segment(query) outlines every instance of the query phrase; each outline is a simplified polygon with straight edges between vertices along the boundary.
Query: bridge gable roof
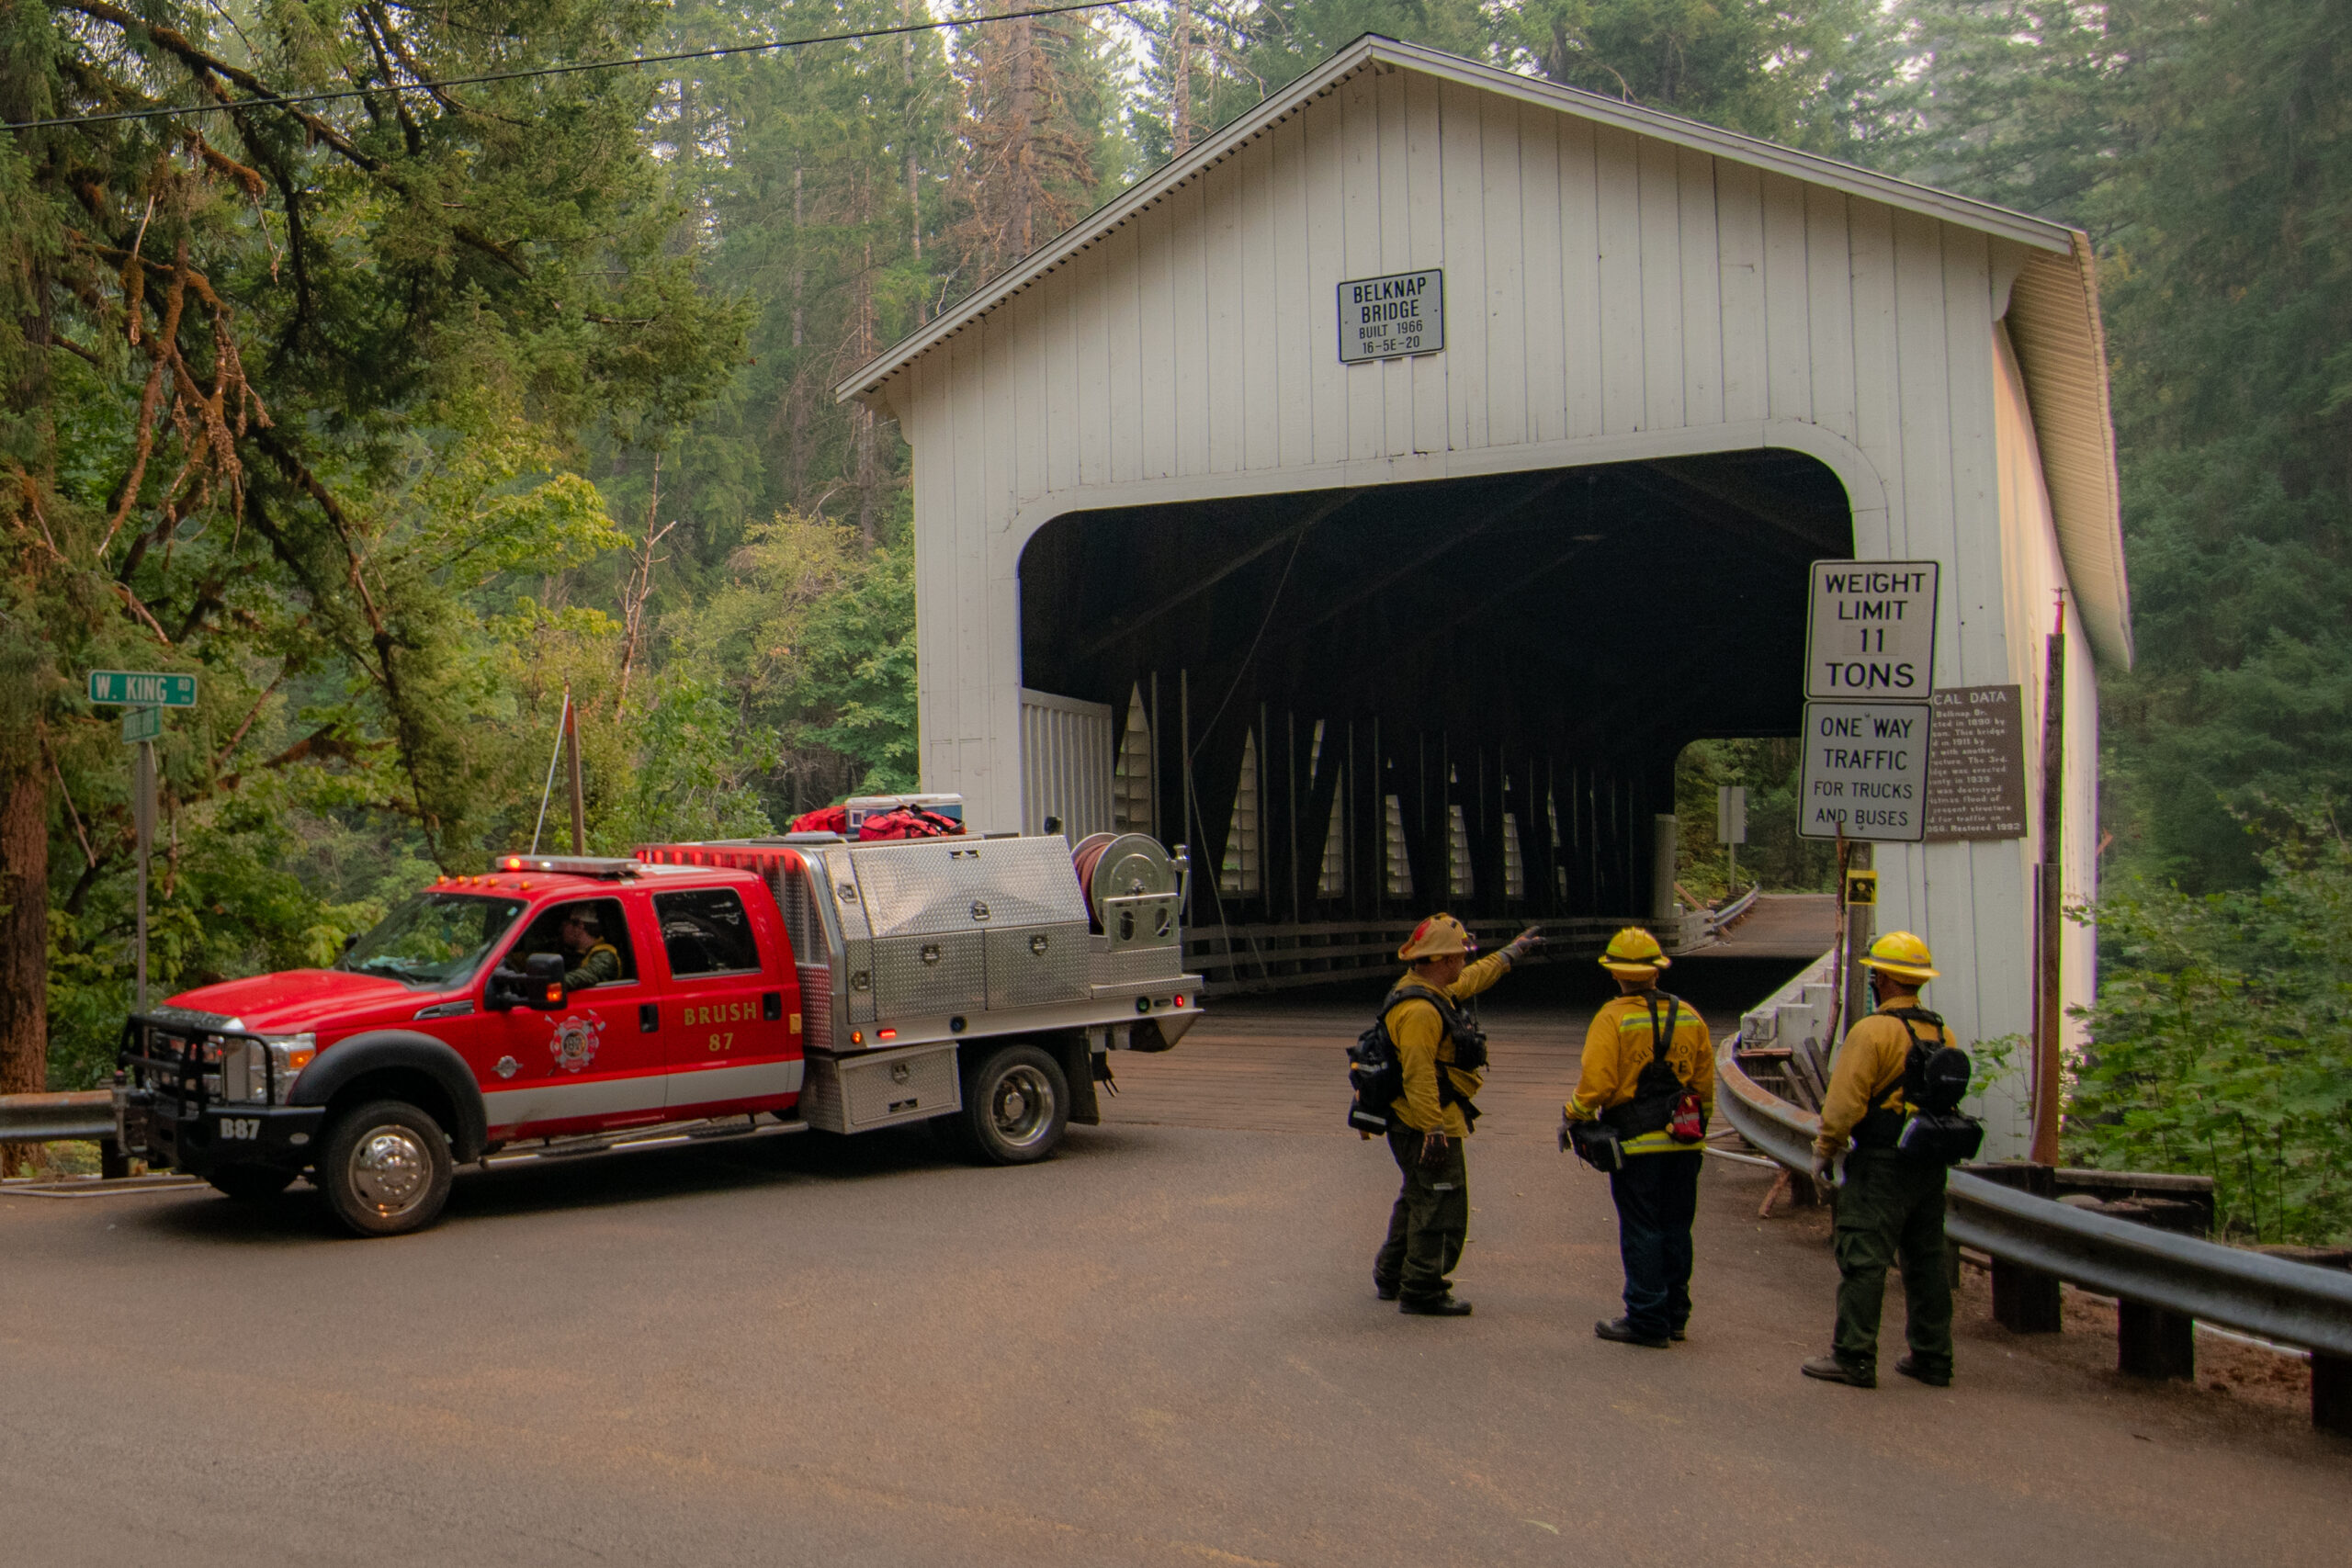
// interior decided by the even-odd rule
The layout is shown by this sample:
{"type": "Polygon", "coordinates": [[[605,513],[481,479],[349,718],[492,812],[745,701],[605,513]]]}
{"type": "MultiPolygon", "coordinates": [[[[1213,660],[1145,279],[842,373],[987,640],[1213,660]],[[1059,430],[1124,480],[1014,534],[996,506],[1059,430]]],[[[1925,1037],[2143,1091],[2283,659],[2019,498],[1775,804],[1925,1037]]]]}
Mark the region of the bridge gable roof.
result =
{"type": "Polygon", "coordinates": [[[1368,33],[989,280],[941,316],[876,356],[836,385],[837,399],[881,402],[888,384],[919,359],[1193,181],[1364,72],[1410,71],[1520,103],[1541,107],[2018,243],[2030,254],[2011,297],[2009,331],[2028,389],[2061,549],[2093,647],[2102,660],[2129,665],[2132,649],[2108,384],[2092,256],[2086,235],[2062,224],[1601,95],[1532,78],[1428,48],[1368,33]]]}

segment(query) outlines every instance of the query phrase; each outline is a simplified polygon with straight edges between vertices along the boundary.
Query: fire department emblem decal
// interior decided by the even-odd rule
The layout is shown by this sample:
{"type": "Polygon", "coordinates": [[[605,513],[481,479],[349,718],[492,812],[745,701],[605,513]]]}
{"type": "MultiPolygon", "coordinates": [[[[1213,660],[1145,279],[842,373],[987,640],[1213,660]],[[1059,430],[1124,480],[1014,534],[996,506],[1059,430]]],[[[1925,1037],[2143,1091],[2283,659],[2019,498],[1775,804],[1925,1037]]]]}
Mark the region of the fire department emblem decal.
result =
{"type": "Polygon", "coordinates": [[[583,1018],[576,1014],[568,1016],[556,1025],[550,1046],[555,1069],[575,1073],[582,1071],[592,1063],[599,1044],[605,1025],[602,1020],[594,1016],[583,1018]]]}

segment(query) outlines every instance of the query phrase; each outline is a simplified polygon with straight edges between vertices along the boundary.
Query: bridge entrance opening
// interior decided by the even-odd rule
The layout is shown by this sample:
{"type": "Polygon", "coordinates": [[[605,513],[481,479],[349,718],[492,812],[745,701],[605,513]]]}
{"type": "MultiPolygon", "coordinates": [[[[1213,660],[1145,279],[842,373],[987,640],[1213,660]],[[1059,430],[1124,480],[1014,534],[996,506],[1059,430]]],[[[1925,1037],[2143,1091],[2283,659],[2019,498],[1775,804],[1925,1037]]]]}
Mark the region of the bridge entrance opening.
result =
{"type": "Polygon", "coordinates": [[[1253,983],[1325,976],[1379,930],[1441,907],[1471,919],[1618,922],[1672,918],[1672,816],[1676,755],[1698,738],[1797,733],[1809,560],[1853,554],[1851,507],[1833,472],[1804,454],[1763,450],[1400,484],[1080,512],[1055,518],[1030,540],[1019,565],[1029,831],[1055,814],[1074,831],[1117,827],[1193,845],[1193,930],[1227,930],[1256,956],[1253,983]],[[1110,750],[1111,796],[1101,810],[1066,807],[1054,781],[1095,771],[1057,755],[1061,716],[1080,708],[1101,716],[1085,730],[1110,750]]]}

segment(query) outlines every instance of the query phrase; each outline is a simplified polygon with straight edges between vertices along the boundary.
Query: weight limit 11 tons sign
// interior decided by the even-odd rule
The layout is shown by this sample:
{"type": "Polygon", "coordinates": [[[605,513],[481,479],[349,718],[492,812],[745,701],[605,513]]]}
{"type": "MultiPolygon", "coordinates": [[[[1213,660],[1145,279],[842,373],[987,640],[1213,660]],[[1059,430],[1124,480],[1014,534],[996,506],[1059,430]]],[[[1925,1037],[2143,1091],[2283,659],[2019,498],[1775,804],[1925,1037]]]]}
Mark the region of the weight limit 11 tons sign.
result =
{"type": "Polygon", "coordinates": [[[1937,562],[1861,562],[1814,561],[1805,668],[1804,752],[1801,773],[1799,832],[1804,837],[1917,842],[1926,838],[1928,750],[1930,727],[1939,567],[1937,562]]]}

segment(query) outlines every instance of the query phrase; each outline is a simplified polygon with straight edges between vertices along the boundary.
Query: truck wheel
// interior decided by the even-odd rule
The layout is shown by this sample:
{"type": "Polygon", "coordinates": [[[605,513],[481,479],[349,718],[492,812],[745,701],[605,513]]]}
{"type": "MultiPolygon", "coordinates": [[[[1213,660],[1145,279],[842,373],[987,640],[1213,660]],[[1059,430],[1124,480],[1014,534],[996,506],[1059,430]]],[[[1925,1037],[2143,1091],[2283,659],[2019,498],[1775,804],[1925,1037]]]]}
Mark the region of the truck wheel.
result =
{"type": "Polygon", "coordinates": [[[294,1179],[294,1172],[258,1165],[227,1167],[215,1171],[207,1179],[211,1186],[231,1199],[250,1202],[265,1201],[283,1192],[294,1179]]]}
{"type": "Polygon", "coordinates": [[[966,1084],[962,1127],[966,1141],[981,1160],[999,1165],[1027,1163],[1046,1157],[1062,1139],[1071,1099],[1064,1070],[1050,1054],[1033,1044],[1007,1045],[982,1059],[966,1084]]]}
{"type": "Polygon", "coordinates": [[[338,1218],[355,1233],[370,1237],[401,1235],[424,1228],[438,1217],[450,1190],[454,1170],[447,1137],[435,1121],[415,1105],[385,1100],[358,1106],[336,1121],[318,1161],[318,1177],[338,1218]]]}

